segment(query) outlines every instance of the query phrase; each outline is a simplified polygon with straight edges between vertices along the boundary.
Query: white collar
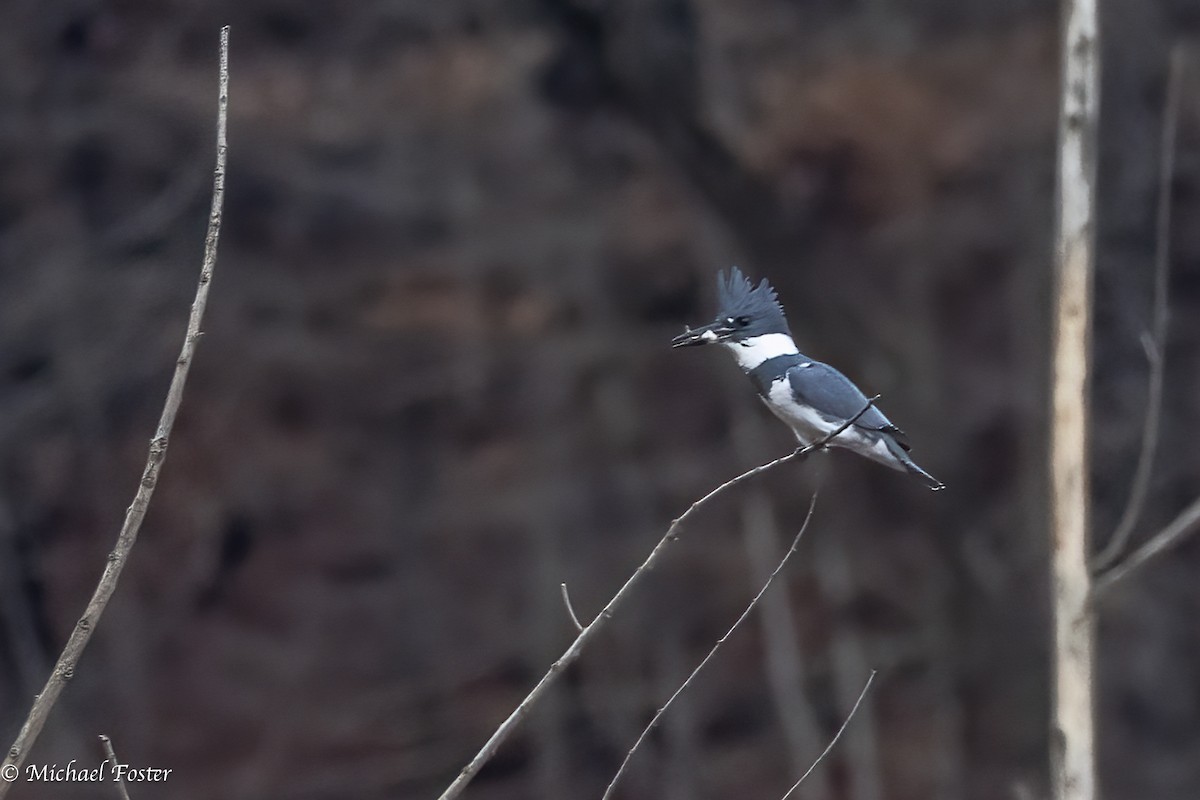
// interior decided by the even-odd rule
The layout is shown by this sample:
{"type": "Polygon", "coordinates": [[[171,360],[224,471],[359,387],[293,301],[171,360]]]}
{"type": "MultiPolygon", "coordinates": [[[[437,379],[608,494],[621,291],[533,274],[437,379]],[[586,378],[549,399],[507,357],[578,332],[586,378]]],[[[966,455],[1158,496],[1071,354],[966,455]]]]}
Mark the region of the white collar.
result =
{"type": "Polygon", "coordinates": [[[729,348],[744,371],[749,372],[768,360],[777,356],[798,354],[799,352],[791,336],[783,333],[770,333],[746,339],[738,342],[730,341],[723,342],[729,348]]]}

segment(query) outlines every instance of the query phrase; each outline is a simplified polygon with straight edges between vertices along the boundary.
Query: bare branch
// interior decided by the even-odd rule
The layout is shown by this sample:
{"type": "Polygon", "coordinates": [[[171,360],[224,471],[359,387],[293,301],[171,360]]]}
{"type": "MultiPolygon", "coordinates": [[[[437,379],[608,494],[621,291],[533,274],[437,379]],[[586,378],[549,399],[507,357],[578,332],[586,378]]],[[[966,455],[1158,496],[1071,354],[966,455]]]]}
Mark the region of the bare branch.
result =
{"type": "Polygon", "coordinates": [[[119,794],[122,800],[131,800],[124,779],[119,774],[117,768],[119,763],[112,745],[110,737],[102,734],[98,737],[104,750],[107,760],[114,770],[114,781],[117,785],[119,794]]]}
{"type": "Polygon", "coordinates": [[[787,800],[834,748],[858,710],[866,696],[877,674],[877,670],[872,670],[862,690],[853,706],[837,732],[825,749],[792,787],[782,796],[781,800],[787,800]]]}
{"type": "Polygon", "coordinates": [[[669,708],[713,657],[719,649],[753,611],[765,593],[796,551],[801,538],[809,526],[815,507],[818,493],[814,492],[801,527],[780,561],[742,613],[662,706],[658,709],[625,756],[617,771],[604,792],[602,800],[609,800],[618,783],[635,753],[669,708]]]}
{"type": "MultiPolygon", "coordinates": [[[[109,556],[102,575],[82,616],[75,626],[41,693],[37,697],[15,741],[4,759],[3,765],[20,767],[41,731],[49,714],[67,682],[73,677],[78,661],[114,591],[148,508],[168,446],[169,437],[182,399],[185,383],[201,333],[200,327],[215,265],[222,215],[227,151],[226,132],[228,85],[228,44],[229,30],[227,26],[221,29],[216,158],[211,207],[200,278],[182,347],[140,482],[132,503],[128,509],[115,546],[109,556]]],[[[4,797],[13,783],[0,781],[0,798],[4,797]]]]}
{"type": "Polygon", "coordinates": [[[567,584],[564,582],[560,584],[561,593],[564,604],[572,622],[578,631],[582,632],[584,627],[580,622],[573,607],[568,591],[567,584]]]}
{"type": "Polygon", "coordinates": [[[1189,536],[1200,531],[1200,499],[1197,499],[1157,534],[1111,569],[1098,576],[1093,584],[1092,595],[1093,601],[1107,593],[1114,585],[1123,580],[1151,560],[1179,544],[1189,536]]]}
{"type": "Polygon", "coordinates": [[[647,571],[653,567],[670,543],[677,541],[680,527],[703,505],[726,490],[762,473],[793,460],[804,460],[814,451],[821,449],[853,424],[874,405],[879,395],[868,400],[861,410],[825,437],[793,452],[747,471],[721,484],[693,503],[681,516],[674,520],[644,562],[637,568],[603,609],[579,634],[559,659],[555,661],[531,691],[502,723],[446,790],[440,795],[439,800],[452,800],[460,795],[476,774],[513,732],[554,681],[579,655],[647,571]]]}
{"type": "Polygon", "coordinates": [[[1154,299],[1152,317],[1152,329],[1143,335],[1142,340],[1149,364],[1147,404],[1144,419],[1140,451],[1127,503],[1119,522],[1107,545],[1092,561],[1092,570],[1097,573],[1112,565],[1124,550],[1141,516],[1148,490],[1159,437],[1165,367],[1166,342],[1169,320],[1169,282],[1172,181],[1175,170],[1176,143],[1186,50],[1178,43],[1171,52],[1167,89],[1163,113],[1157,210],[1154,299]]]}

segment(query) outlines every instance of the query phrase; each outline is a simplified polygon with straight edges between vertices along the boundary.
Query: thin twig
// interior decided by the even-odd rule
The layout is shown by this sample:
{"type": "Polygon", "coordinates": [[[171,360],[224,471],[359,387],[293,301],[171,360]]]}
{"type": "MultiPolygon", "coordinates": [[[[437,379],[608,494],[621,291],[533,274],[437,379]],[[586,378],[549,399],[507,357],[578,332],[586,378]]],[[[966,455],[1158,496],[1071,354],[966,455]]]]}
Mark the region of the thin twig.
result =
{"type": "MultiPolygon", "coordinates": [[[[226,134],[228,83],[228,44],[229,30],[227,26],[221,29],[216,157],[211,208],[199,283],[189,317],[186,335],[154,437],[151,441],[148,458],[135,497],[128,509],[115,546],[109,555],[103,573],[83,614],[75,626],[41,693],[37,695],[27,718],[3,762],[3,768],[12,765],[20,768],[65,685],[74,675],[78,661],[116,586],[148,508],[167,449],[169,438],[182,398],[187,376],[201,332],[200,327],[214,270],[222,216],[227,151],[226,134]]],[[[4,797],[12,783],[0,780],[0,798],[4,797]]]]}
{"type": "Polygon", "coordinates": [[[814,492],[810,501],[807,513],[799,530],[781,560],[767,578],[763,585],[741,614],[726,632],[714,645],[669,698],[655,713],[625,756],[617,771],[604,792],[601,800],[609,800],[618,783],[635,753],[669,708],[713,657],[719,649],[753,611],[765,593],[796,551],[800,541],[810,522],[815,508],[818,493],[814,492]]]}
{"type": "Polygon", "coordinates": [[[1166,343],[1169,320],[1169,283],[1172,182],[1175,170],[1176,144],[1186,50],[1178,43],[1171,52],[1168,80],[1163,115],[1157,209],[1154,295],[1152,317],[1152,329],[1143,339],[1149,364],[1147,400],[1139,455],[1127,503],[1119,522],[1108,543],[1092,562],[1092,572],[1099,572],[1112,565],[1124,550],[1141,516],[1148,491],[1159,438],[1165,366],[1166,343]]]}
{"type": "Polygon", "coordinates": [[[1200,499],[1197,499],[1159,532],[1112,568],[1100,574],[1093,583],[1092,596],[1093,601],[1105,594],[1117,583],[1121,581],[1153,559],[1179,544],[1187,537],[1200,531],[1200,499]]]}
{"type": "Polygon", "coordinates": [[[123,800],[131,800],[124,779],[118,770],[119,763],[110,739],[107,735],[101,734],[99,738],[106,755],[107,760],[114,770],[113,775],[113,780],[117,784],[119,793],[123,800]]]}
{"type": "Polygon", "coordinates": [[[869,690],[877,674],[877,670],[872,670],[864,686],[852,708],[833,738],[822,752],[803,775],[799,779],[780,799],[787,800],[834,748],[858,710],[869,690]]]}
{"type": "Polygon", "coordinates": [[[684,513],[674,520],[646,559],[626,581],[603,609],[578,635],[559,659],[555,661],[535,686],[502,723],[446,790],[440,795],[439,800],[452,800],[460,795],[476,774],[513,732],[557,677],[576,659],[646,572],[654,566],[669,544],[677,541],[680,527],[699,508],[724,491],[771,469],[794,460],[804,460],[814,451],[821,449],[853,424],[874,405],[878,395],[868,400],[861,410],[828,435],[809,445],[747,471],[721,484],[693,503],[684,513]]]}
{"type": "Polygon", "coordinates": [[[564,582],[560,584],[561,593],[564,604],[572,622],[575,626],[578,632],[582,632],[584,627],[580,622],[573,607],[568,591],[567,584],[564,582]]]}

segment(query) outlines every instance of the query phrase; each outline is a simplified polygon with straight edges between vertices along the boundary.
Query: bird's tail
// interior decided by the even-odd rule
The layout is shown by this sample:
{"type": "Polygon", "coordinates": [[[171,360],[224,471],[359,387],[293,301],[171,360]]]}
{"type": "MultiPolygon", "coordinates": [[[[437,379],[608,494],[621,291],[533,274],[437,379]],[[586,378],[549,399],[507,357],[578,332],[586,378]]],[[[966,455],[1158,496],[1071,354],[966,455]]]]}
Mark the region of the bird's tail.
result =
{"type": "Polygon", "coordinates": [[[916,477],[924,483],[927,487],[933,491],[940,491],[945,489],[945,484],[940,481],[913,462],[909,459],[905,465],[908,472],[916,477]]]}
{"type": "Polygon", "coordinates": [[[922,481],[931,491],[940,491],[945,489],[945,485],[914,462],[904,450],[889,437],[887,441],[888,449],[901,465],[905,471],[922,481]]]}

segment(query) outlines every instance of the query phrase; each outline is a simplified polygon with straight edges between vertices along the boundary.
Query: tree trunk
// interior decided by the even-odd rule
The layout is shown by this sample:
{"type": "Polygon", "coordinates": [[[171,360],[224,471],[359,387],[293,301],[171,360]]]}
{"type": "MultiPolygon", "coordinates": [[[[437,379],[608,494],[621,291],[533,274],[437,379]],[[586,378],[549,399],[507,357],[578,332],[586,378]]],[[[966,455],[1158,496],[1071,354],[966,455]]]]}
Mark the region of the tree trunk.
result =
{"type": "Polygon", "coordinates": [[[1057,273],[1055,303],[1050,471],[1051,485],[1054,629],[1055,635],[1052,746],[1053,797],[1057,800],[1092,800],[1095,796],[1093,670],[1094,626],[1087,608],[1090,589],[1089,558],[1088,396],[1091,341],[1091,301],[1094,265],[1094,206],[1096,173],[1099,69],[1096,0],[1063,0],[1062,84],[1057,188],[1058,224],[1056,247],[1057,273]]]}

